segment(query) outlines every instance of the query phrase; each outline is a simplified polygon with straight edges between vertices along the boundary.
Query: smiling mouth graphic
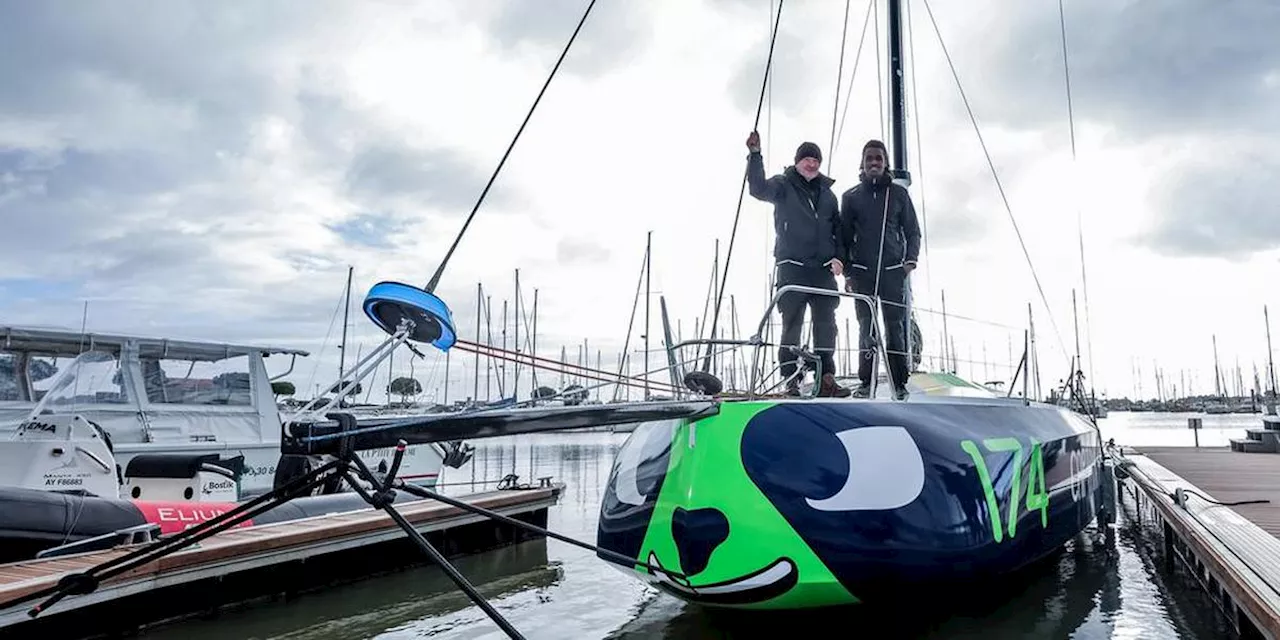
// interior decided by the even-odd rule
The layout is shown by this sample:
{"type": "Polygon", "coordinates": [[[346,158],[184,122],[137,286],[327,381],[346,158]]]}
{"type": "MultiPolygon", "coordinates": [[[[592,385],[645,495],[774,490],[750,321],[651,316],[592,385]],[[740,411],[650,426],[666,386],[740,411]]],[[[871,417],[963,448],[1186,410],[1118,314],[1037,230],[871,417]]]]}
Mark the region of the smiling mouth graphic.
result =
{"type": "MultiPolygon", "coordinates": [[[[780,558],[763,568],[739,578],[698,586],[681,584],[665,573],[656,573],[657,586],[673,595],[693,602],[729,605],[762,602],[786,593],[798,583],[798,571],[794,562],[785,557],[780,558]]],[[[651,551],[647,563],[659,567],[663,567],[655,553],[651,551]]]]}

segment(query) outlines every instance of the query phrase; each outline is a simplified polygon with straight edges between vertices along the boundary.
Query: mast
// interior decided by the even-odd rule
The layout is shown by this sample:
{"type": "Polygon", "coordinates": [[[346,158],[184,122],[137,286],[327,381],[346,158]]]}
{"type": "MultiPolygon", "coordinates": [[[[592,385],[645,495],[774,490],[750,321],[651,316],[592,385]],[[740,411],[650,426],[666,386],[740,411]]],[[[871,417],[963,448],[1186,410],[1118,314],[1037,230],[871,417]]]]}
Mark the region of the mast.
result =
{"type": "MultiPolygon", "coordinates": [[[[477,308],[476,331],[476,341],[477,345],[481,344],[482,337],[481,330],[483,295],[483,290],[482,283],[477,283],[477,308]]],[[[478,404],[479,392],[479,376],[480,350],[476,349],[475,356],[474,387],[472,401],[478,404]]]]}
{"type": "MultiPolygon", "coordinates": [[[[353,267],[349,265],[346,287],[344,309],[344,319],[342,335],[342,340],[340,348],[339,377],[339,381],[333,393],[340,393],[345,372],[345,353],[347,346],[347,335],[349,320],[350,296],[352,283],[353,267]]],[[[341,403],[341,397],[338,402],[341,403]]]]}
{"type": "Polygon", "coordinates": [[[906,186],[911,186],[911,178],[908,166],[906,135],[906,110],[905,75],[903,62],[902,21],[901,0],[888,0],[888,11],[889,60],[890,68],[889,78],[891,122],[892,177],[906,186]]]}
{"type": "Polygon", "coordinates": [[[650,398],[650,390],[648,377],[649,365],[649,343],[650,326],[651,261],[651,241],[652,231],[648,231],[647,235],[645,265],[646,270],[645,281],[645,295],[646,303],[645,316],[644,345],[644,398],[647,402],[650,398]]]}
{"type": "Polygon", "coordinates": [[[519,269],[515,269],[515,291],[513,317],[514,325],[514,337],[513,341],[516,358],[514,363],[513,378],[512,397],[518,399],[518,386],[520,367],[519,355],[521,346],[520,341],[520,325],[521,321],[520,300],[519,269]]]}
{"type": "Polygon", "coordinates": [[[1213,344],[1215,383],[1215,389],[1216,395],[1220,397],[1225,394],[1224,381],[1221,376],[1219,362],[1218,353],[1216,343],[1216,333],[1212,337],[1213,344]]]}
{"type": "Polygon", "coordinates": [[[1271,388],[1270,391],[1273,400],[1277,394],[1275,369],[1274,369],[1270,328],[1268,310],[1266,305],[1264,305],[1264,320],[1266,328],[1268,375],[1271,388]]]}

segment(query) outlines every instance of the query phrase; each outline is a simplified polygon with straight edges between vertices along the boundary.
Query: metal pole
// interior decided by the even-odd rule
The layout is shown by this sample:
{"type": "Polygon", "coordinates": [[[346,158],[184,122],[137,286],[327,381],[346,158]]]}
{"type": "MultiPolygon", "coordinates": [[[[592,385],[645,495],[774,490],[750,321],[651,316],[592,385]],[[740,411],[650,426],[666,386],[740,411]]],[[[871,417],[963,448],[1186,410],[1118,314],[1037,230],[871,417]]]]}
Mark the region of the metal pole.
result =
{"type": "MultiPolygon", "coordinates": [[[[645,284],[646,290],[645,297],[646,301],[645,318],[644,343],[644,371],[649,372],[650,305],[651,285],[651,241],[652,231],[648,231],[647,236],[645,266],[646,267],[645,284]]],[[[647,372],[644,381],[644,398],[646,401],[650,399],[650,390],[647,372]]]]}
{"type": "Polygon", "coordinates": [[[1273,361],[1271,336],[1268,311],[1267,306],[1264,304],[1264,320],[1266,327],[1267,353],[1268,357],[1268,374],[1271,387],[1270,392],[1273,399],[1277,396],[1277,387],[1275,371],[1273,361]]]}
{"type": "Polygon", "coordinates": [[[891,131],[891,141],[893,153],[893,177],[908,186],[912,184],[907,159],[905,101],[905,76],[903,58],[901,0],[889,0],[888,7],[889,68],[891,131]]]}

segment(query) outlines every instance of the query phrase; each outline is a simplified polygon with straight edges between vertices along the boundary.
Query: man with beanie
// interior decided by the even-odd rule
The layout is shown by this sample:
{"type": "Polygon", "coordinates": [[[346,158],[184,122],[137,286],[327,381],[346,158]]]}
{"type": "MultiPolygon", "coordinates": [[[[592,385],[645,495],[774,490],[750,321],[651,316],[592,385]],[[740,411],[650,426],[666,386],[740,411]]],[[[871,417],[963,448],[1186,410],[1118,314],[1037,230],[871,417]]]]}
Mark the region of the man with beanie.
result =
{"type": "MultiPolygon", "coordinates": [[[[838,291],[835,278],[843,273],[840,219],[837,199],[830,187],[835,181],[819,172],[823,156],[818,146],[811,142],[801,143],[794,157],[794,165],[787,167],[783,173],[766,179],[758,132],[753,131],[747,139],[748,155],[747,177],[750,194],[757,199],[774,205],[776,287],[799,285],[838,291]]],[[[782,324],[779,358],[781,374],[787,381],[787,394],[799,395],[800,376],[796,376],[798,356],[789,347],[799,347],[806,305],[810,309],[815,351],[820,360],[821,375],[815,382],[819,389],[818,395],[825,397],[848,397],[850,392],[836,383],[834,356],[837,332],[835,313],[840,298],[832,295],[801,294],[792,292],[784,295],[778,303],[782,324]]]]}
{"type": "MultiPolygon", "coordinates": [[[[887,170],[888,157],[885,145],[880,140],[870,140],[864,145],[860,170],[860,183],[843,193],[841,201],[841,229],[847,267],[845,271],[846,291],[881,297],[887,344],[889,372],[896,399],[906,400],[909,371],[906,337],[908,329],[908,277],[917,265],[921,234],[911,198],[906,188],[893,182],[887,170]]],[[[876,342],[871,338],[874,325],[871,307],[863,301],[854,301],[859,323],[859,387],[853,392],[856,397],[868,397],[872,367],[876,352],[876,342]]]]}

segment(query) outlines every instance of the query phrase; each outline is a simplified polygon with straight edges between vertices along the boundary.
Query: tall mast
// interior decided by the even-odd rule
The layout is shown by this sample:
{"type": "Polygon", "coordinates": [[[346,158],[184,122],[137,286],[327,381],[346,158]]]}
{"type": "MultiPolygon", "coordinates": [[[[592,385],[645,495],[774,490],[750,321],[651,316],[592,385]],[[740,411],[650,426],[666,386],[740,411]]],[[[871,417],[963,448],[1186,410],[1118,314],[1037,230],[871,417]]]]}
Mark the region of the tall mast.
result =
{"type": "Polygon", "coordinates": [[[891,140],[893,177],[908,187],[912,183],[908,165],[906,134],[906,108],[905,77],[903,57],[901,0],[888,0],[888,11],[889,61],[890,67],[889,78],[891,121],[891,140]]]}
{"type": "Polygon", "coordinates": [[[353,267],[349,265],[346,287],[344,307],[344,319],[340,351],[339,374],[339,381],[338,386],[334,388],[334,393],[340,393],[345,370],[345,353],[347,346],[347,335],[349,320],[349,312],[352,281],[353,267]]]}
{"type": "Polygon", "coordinates": [[[652,231],[648,231],[647,235],[645,265],[646,269],[645,284],[646,289],[645,296],[646,301],[645,318],[644,343],[644,370],[645,374],[644,383],[644,398],[647,402],[650,398],[650,390],[648,377],[649,365],[649,345],[650,323],[650,304],[651,282],[650,278],[651,270],[651,239],[652,231]]]}
{"type": "Polygon", "coordinates": [[[515,291],[513,317],[514,325],[514,334],[513,341],[515,354],[516,356],[513,367],[513,378],[512,397],[518,399],[518,387],[520,363],[519,357],[521,345],[520,342],[520,324],[521,320],[520,303],[519,268],[515,269],[515,291]]]}
{"type": "Polygon", "coordinates": [[[1214,378],[1216,395],[1220,397],[1225,394],[1224,381],[1220,374],[1219,360],[1216,342],[1216,333],[1212,336],[1214,360],[1214,378]]]}
{"type": "Polygon", "coordinates": [[[1273,398],[1275,397],[1277,392],[1276,384],[1276,376],[1273,361],[1271,337],[1268,310],[1264,304],[1264,320],[1266,327],[1267,353],[1268,369],[1268,375],[1271,388],[1270,391],[1273,398]]]}
{"type": "MultiPolygon", "coordinates": [[[[477,291],[476,345],[482,344],[482,337],[481,332],[482,324],[483,286],[478,281],[477,291]]],[[[475,356],[474,387],[472,401],[474,403],[479,403],[479,377],[480,349],[476,349],[475,356]]]]}

